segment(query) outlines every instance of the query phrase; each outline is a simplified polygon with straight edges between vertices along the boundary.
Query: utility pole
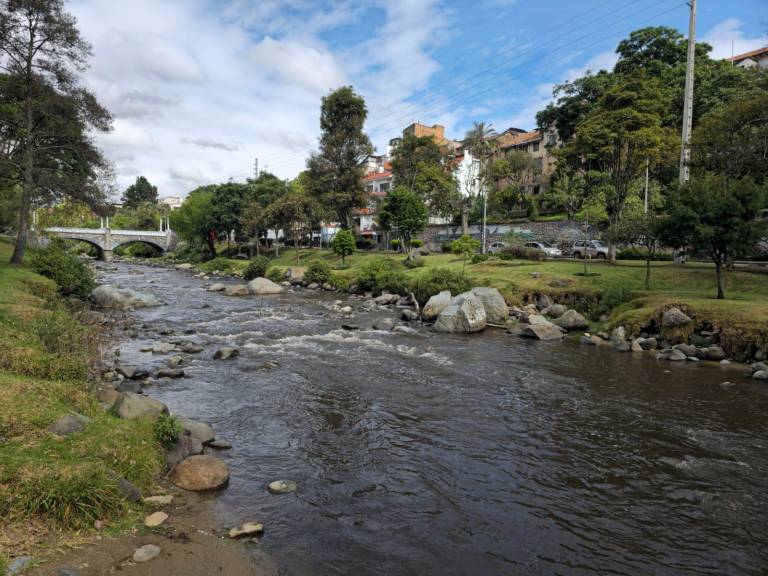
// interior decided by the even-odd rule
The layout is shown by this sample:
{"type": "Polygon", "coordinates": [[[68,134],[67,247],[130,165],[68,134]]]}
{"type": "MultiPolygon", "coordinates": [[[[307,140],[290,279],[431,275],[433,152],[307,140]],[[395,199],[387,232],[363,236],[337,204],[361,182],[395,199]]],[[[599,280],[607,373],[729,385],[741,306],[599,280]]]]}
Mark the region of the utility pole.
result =
{"type": "Polygon", "coordinates": [[[684,99],[683,123],[682,128],[682,141],[679,172],[679,179],[681,186],[689,181],[690,142],[692,127],[693,98],[694,82],[694,70],[696,23],[696,0],[690,0],[688,4],[690,8],[688,44],[684,99]]]}

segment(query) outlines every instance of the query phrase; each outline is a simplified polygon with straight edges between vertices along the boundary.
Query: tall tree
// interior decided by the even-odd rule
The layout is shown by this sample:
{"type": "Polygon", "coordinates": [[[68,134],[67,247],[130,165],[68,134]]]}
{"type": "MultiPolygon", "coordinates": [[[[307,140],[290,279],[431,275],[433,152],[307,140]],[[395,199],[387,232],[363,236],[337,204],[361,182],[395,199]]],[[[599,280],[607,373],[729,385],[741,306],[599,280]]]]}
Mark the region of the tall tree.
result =
{"type": "MultiPolygon", "coordinates": [[[[647,163],[653,166],[670,156],[674,150],[675,136],[673,130],[662,127],[662,117],[665,113],[667,102],[660,95],[658,80],[649,80],[641,74],[631,77],[611,88],[602,96],[597,106],[578,127],[574,139],[563,150],[564,155],[571,158],[574,164],[580,164],[582,168],[604,174],[611,186],[601,186],[605,197],[605,207],[609,222],[609,229],[616,229],[621,220],[624,208],[631,191],[631,185],[645,169],[647,163]]],[[[609,233],[609,256],[615,258],[615,244],[609,233]]]]}
{"type": "Polygon", "coordinates": [[[153,185],[143,176],[138,176],[134,184],[130,185],[124,192],[122,196],[121,201],[126,208],[134,208],[143,203],[157,203],[158,199],[158,192],[157,187],[153,185]]]}
{"type": "MultiPolygon", "coordinates": [[[[487,195],[493,177],[490,168],[491,160],[497,149],[497,143],[495,139],[497,134],[491,124],[483,122],[474,122],[473,127],[467,132],[463,141],[463,146],[468,149],[477,163],[477,170],[471,170],[468,177],[472,178],[478,183],[476,195],[487,195]]],[[[463,199],[462,210],[462,235],[468,234],[469,223],[468,219],[471,206],[475,199],[474,194],[470,193],[463,199]]],[[[465,191],[474,191],[474,186],[470,187],[465,186],[465,191]]]]}
{"type": "Polygon", "coordinates": [[[319,227],[323,216],[323,210],[319,203],[312,197],[298,190],[292,190],[275,201],[266,209],[264,216],[265,220],[271,223],[274,228],[281,228],[288,231],[296,249],[296,263],[300,263],[299,251],[302,243],[311,230],[319,227]]]}
{"type": "Polygon", "coordinates": [[[3,57],[0,65],[10,76],[18,97],[12,116],[15,130],[12,147],[6,159],[12,167],[11,173],[5,170],[3,175],[19,182],[21,188],[17,229],[17,240],[11,261],[20,264],[25,254],[30,210],[36,199],[46,191],[53,190],[64,194],[73,193],[79,181],[80,193],[84,190],[98,197],[95,170],[104,165],[104,160],[92,144],[90,130],[109,130],[111,118],[91,94],[77,85],[77,73],[84,70],[91,46],[80,37],[74,17],[64,11],[63,0],[1,0],[0,5],[0,53],[3,57]]]}
{"type": "Polygon", "coordinates": [[[427,211],[424,202],[411,190],[405,187],[397,187],[388,196],[379,214],[379,222],[384,230],[391,231],[398,235],[401,240],[408,259],[412,259],[411,245],[415,235],[424,230],[427,223],[427,211]]]}
{"type": "Polygon", "coordinates": [[[320,124],[322,133],[320,139],[320,151],[308,158],[306,185],[308,193],[315,198],[330,212],[334,214],[342,226],[349,229],[353,224],[353,211],[365,205],[364,187],[362,181],[365,159],[373,153],[373,148],[363,129],[367,114],[367,110],[364,99],[355,93],[351,85],[337,89],[322,99],[320,124]]]}
{"type": "Polygon", "coordinates": [[[188,194],[180,208],[171,212],[171,222],[173,229],[184,239],[191,244],[205,246],[211,257],[216,256],[215,238],[216,224],[212,210],[215,186],[210,185],[199,187],[188,194]]]}

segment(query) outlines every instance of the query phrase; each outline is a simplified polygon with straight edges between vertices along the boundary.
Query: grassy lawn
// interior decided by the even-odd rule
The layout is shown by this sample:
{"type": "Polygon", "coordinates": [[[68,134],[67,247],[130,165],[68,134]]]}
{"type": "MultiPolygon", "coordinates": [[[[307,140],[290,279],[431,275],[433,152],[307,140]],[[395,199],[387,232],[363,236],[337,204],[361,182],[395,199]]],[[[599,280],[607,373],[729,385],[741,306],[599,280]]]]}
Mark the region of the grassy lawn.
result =
{"type": "MultiPolygon", "coordinates": [[[[599,316],[601,311],[611,314],[606,327],[622,324],[637,332],[671,305],[679,305],[700,323],[708,322],[721,330],[724,346],[736,353],[751,346],[768,346],[768,274],[754,271],[732,271],[726,275],[726,300],[716,300],[716,280],[713,266],[701,263],[691,263],[678,267],[667,261],[652,263],[650,291],[644,289],[645,261],[620,261],[614,264],[598,261],[589,262],[589,276],[580,275],[584,269],[583,261],[561,259],[536,262],[526,260],[506,261],[492,259],[482,263],[466,264],[466,274],[474,285],[486,285],[498,288],[510,304],[521,304],[540,294],[548,294],[558,301],[570,304],[594,317],[599,316]]],[[[329,250],[300,250],[299,267],[305,267],[314,260],[324,260],[336,273],[352,280],[364,264],[375,258],[390,258],[395,268],[400,270],[409,278],[415,278],[434,268],[444,268],[461,272],[463,267],[462,259],[452,254],[430,254],[424,258],[425,266],[410,270],[404,266],[402,253],[358,252],[346,259],[346,267],[341,270],[341,260],[329,250]]],[[[278,258],[273,258],[271,266],[288,268],[297,266],[295,249],[284,249],[278,258]]],[[[219,259],[215,264],[208,263],[202,266],[206,271],[229,264],[232,270],[243,270],[248,261],[219,259]]]]}
{"type": "Polygon", "coordinates": [[[114,527],[138,511],[128,507],[118,491],[112,473],[122,476],[145,490],[151,488],[163,464],[162,454],[154,438],[153,423],[141,420],[121,420],[106,412],[91,393],[85,378],[90,351],[77,348],[80,344],[93,343],[83,333],[89,331],[59,302],[53,283],[28,269],[8,265],[11,247],[0,241],[0,438],[0,512],[4,517],[4,529],[0,534],[0,560],[4,549],[16,555],[30,551],[41,539],[40,533],[24,526],[43,526],[48,530],[91,530],[95,519],[114,527]],[[71,413],[81,414],[89,419],[85,431],[60,438],[47,431],[48,426],[62,416],[71,413]],[[58,348],[60,339],[67,340],[66,351],[58,348]]]}

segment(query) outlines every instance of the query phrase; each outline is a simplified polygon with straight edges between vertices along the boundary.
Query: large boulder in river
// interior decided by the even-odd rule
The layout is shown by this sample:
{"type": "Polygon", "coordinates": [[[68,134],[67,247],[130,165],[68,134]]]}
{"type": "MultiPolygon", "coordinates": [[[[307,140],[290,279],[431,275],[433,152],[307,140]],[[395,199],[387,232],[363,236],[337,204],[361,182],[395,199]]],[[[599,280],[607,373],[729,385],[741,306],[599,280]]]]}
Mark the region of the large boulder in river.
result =
{"type": "Polygon", "coordinates": [[[522,337],[540,340],[561,340],[565,335],[565,331],[559,327],[551,323],[538,323],[525,326],[518,334],[522,337]]]}
{"type": "Polygon", "coordinates": [[[284,291],[283,287],[266,278],[259,277],[250,281],[247,286],[250,293],[257,295],[265,295],[278,294],[284,291]]]}
{"type": "Polygon", "coordinates": [[[435,324],[435,330],[439,332],[458,333],[469,333],[481,331],[486,327],[486,316],[485,309],[481,301],[477,297],[470,293],[465,293],[452,299],[450,305],[442,310],[435,324]]]}
{"type": "Polygon", "coordinates": [[[671,307],[663,313],[662,320],[662,326],[667,328],[681,326],[689,324],[692,320],[692,319],[676,307],[671,307]]]}
{"type": "Polygon", "coordinates": [[[203,491],[216,490],[227,485],[229,478],[229,470],[226,462],[218,458],[207,455],[196,455],[187,458],[174,467],[169,479],[177,486],[183,489],[193,491],[203,491]]]}
{"type": "Polygon", "coordinates": [[[222,283],[215,283],[209,287],[208,290],[210,292],[221,292],[225,291],[226,287],[227,286],[222,283]]]}
{"type": "Polygon", "coordinates": [[[225,288],[224,294],[228,296],[246,296],[251,295],[248,286],[244,285],[230,285],[225,288]]]}
{"type": "Polygon", "coordinates": [[[435,321],[443,310],[451,304],[451,292],[446,290],[432,296],[425,305],[422,312],[422,318],[427,322],[435,321]]]}
{"type": "Polygon", "coordinates": [[[575,310],[571,309],[565,312],[559,317],[551,321],[554,324],[566,330],[576,330],[588,328],[589,324],[587,319],[575,310]]]}
{"type": "Polygon", "coordinates": [[[500,292],[496,288],[482,287],[476,287],[469,291],[481,301],[485,310],[486,318],[487,322],[497,324],[503,324],[509,319],[509,308],[500,292]]]}
{"type": "Polygon", "coordinates": [[[161,415],[169,412],[167,406],[161,402],[147,396],[131,392],[121,392],[114,405],[115,412],[120,418],[129,419],[144,417],[155,419],[161,415]]]}
{"type": "Polygon", "coordinates": [[[202,453],[204,449],[202,442],[196,437],[192,435],[186,430],[177,439],[172,448],[166,450],[166,461],[167,469],[171,470],[177,465],[188,457],[202,453]]]}
{"type": "Polygon", "coordinates": [[[215,438],[215,434],[212,427],[206,423],[179,416],[177,420],[182,429],[188,431],[191,435],[195,437],[203,444],[213,441],[215,438]]]}
{"type": "Polygon", "coordinates": [[[91,293],[90,298],[95,305],[102,308],[115,309],[121,310],[154,306],[160,305],[160,301],[151,295],[142,293],[131,289],[123,289],[108,285],[100,285],[91,293]]]}

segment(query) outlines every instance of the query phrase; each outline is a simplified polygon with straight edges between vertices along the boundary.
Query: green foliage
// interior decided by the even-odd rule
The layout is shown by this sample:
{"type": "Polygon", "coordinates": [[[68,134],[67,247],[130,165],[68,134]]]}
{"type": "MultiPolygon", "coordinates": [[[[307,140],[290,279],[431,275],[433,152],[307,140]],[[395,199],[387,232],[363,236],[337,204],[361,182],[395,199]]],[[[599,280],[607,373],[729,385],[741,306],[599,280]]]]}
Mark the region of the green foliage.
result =
{"type": "Polygon", "coordinates": [[[422,247],[423,245],[423,241],[420,239],[413,239],[411,242],[411,247],[417,249],[422,247]]]}
{"type": "Polygon", "coordinates": [[[407,294],[407,282],[403,272],[395,269],[394,264],[391,259],[385,258],[376,258],[364,263],[356,277],[356,282],[360,289],[365,292],[371,292],[377,295],[385,291],[392,293],[403,294],[407,294]]]}
{"type": "Polygon", "coordinates": [[[219,256],[198,265],[197,268],[203,272],[208,274],[217,273],[232,273],[239,269],[232,260],[222,256],[219,256]]]}
{"type": "Polygon", "coordinates": [[[267,271],[266,278],[278,284],[286,280],[286,270],[281,267],[270,267],[267,271]]]}
{"type": "Polygon", "coordinates": [[[400,239],[394,239],[390,241],[390,244],[392,249],[398,251],[402,243],[400,239]]]}
{"type": "Polygon", "coordinates": [[[480,247],[480,241],[467,235],[463,235],[458,239],[451,241],[451,252],[454,254],[461,255],[463,260],[463,271],[466,264],[466,261],[469,255],[477,251],[480,247]]]}
{"type": "Polygon", "coordinates": [[[206,246],[210,255],[215,255],[215,244],[210,237],[210,232],[216,230],[216,222],[213,216],[213,200],[214,194],[212,186],[204,186],[196,189],[189,193],[181,207],[171,212],[171,226],[185,241],[197,246],[206,246]]]}
{"type": "Polygon", "coordinates": [[[355,236],[349,229],[342,229],[334,236],[331,242],[331,247],[334,253],[342,258],[342,262],[344,262],[346,257],[353,254],[355,250],[355,236]]]}
{"type": "Polygon", "coordinates": [[[245,280],[252,280],[259,277],[265,277],[270,262],[269,258],[262,256],[258,256],[250,260],[244,271],[243,276],[245,280]]]}
{"type": "Polygon", "coordinates": [[[158,443],[167,449],[172,449],[182,432],[182,427],[177,418],[174,416],[163,414],[154,421],[154,436],[158,443]]]}
{"type": "Polygon", "coordinates": [[[645,260],[650,256],[653,261],[669,261],[673,260],[673,255],[666,253],[655,253],[651,255],[647,249],[643,248],[636,248],[628,248],[618,251],[616,256],[617,260],[623,260],[634,261],[645,260]]]}
{"type": "Polygon", "coordinates": [[[542,261],[546,260],[546,254],[539,250],[528,248],[521,244],[516,245],[506,246],[498,256],[503,260],[507,260],[522,259],[536,261],[542,261]]]}
{"type": "Polygon", "coordinates": [[[153,231],[157,230],[161,219],[166,215],[167,208],[155,203],[144,202],[121,208],[110,218],[110,227],[113,229],[146,230],[153,231]]]}
{"type": "Polygon", "coordinates": [[[304,274],[304,280],[308,283],[316,283],[320,284],[331,283],[333,276],[332,272],[329,266],[326,262],[319,260],[315,260],[308,266],[304,274]]]}
{"type": "Polygon", "coordinates": [[[338,221],[343,223],[345,228],[352,228],[352,213],[354,209],[364,206],[363,166],[360,160],[372,154],[374,150],[367,136],[363,131],[367,110],[364,99],[355,93],[350,85],[333,91],[322,99],[320,122],[321,132],[319,153],[311,156],[307,162],[307,174],[302,186],[309,196],[314,198],[334,215],[338,221]]]}
{"type": "Polygon", "coordinates": [[[423,267],[425,264],[424,258],[419,255],[413,255],[404,261],[404,265],[409,269],[413,269],[423,267]]]}
{"type": "Polygon", "coordinates": [[[490,258],[490,254],[484,254],[476,253],[471,256],[470,260],[470,264],[476,264],[481,263],[486,261],[490,258]]]}
{"type": "Polygon", "coordinates": [[[416,278],[411,285],[411,289],[418,302],[423,305],[428,301],[430,297],[444,290],[449,290],[451,294],[456,295],[468,291],[471,287],[471,282],[462,274],[443,268],[435,268],[430,270],[426,273],[416,278]]]}
{"type": "Polygon", "coordinates": [[[397,187],[389,195],[379,213],[379,223],[383,229],[395,231],[400,237],[407,253],[410,253],[412,238],[417,234],[421,232],[426,228],[427,220],[427,209],[423,201],[412,191],[403,187],[397,187]]]}
{"type": "Polygon", "coordinates": [[[275,228],[281,228],[290,234],[296,248],[296,260],[299,264],[299,248],[311,229],[319,227],[324,214],[322,207],[314,198],[301,191],[294,190],[274,201],[265,211],[264,218],[275,228]]]}
{"type": "Polygon", "coordinates": [[[122,196],[121,201],[126,208],[134,208],[144,203],[156,204],[158,200],[158,192],[157,187],[153,185],[143,176],[139,176],[134,184],[130,185],[124,192],[122,196]]]}
{"type": "Polygon", "coordinates": [[[92,270],[76,256],[67,252],[62,241],[53,239],[46,248],[35,251],[32,256],[31,263],[34,270],[41,275],[54,280],[61,294],[67,296],[75,296],[82,299],[86,299],[96,286],[92,270]]]}

